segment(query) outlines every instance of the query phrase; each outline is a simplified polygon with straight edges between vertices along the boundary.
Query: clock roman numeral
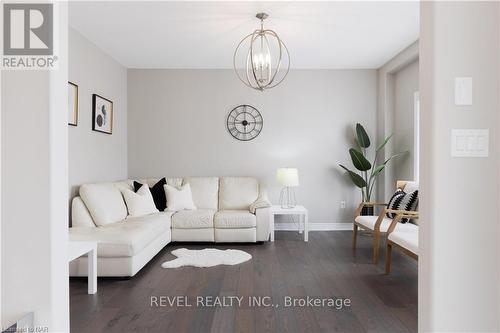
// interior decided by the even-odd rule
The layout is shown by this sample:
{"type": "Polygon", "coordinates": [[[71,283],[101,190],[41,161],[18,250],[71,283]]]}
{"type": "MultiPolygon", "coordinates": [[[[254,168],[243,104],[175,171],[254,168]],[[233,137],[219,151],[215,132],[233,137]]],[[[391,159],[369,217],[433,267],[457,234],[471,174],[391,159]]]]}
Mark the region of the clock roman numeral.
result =
{"type": "Polygon", "coordinates": [[[248,141],[253,139],[259,135],[262,129],[263,125],[263,120],[262,116],[258,110],[251,106],[247,105],[240,105],[232,110],[228,116],[227,121],[227,128],[231,135],[235,138],[242,141],[248,141]]]}

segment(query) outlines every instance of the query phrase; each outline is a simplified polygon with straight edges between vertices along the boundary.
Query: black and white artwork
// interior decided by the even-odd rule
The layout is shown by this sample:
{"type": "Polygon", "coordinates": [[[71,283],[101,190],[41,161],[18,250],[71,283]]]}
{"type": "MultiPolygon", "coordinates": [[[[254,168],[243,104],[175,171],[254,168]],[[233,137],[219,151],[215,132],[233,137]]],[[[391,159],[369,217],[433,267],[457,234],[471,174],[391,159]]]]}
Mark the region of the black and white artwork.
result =
{"type": "Polygon", "coordinates": [[[93,93],[93,99],[92,103],[93,107],[93,123],[92,130],[108,134],[112,134],[113,116],[113,102],[103,97],[93,93]]]}

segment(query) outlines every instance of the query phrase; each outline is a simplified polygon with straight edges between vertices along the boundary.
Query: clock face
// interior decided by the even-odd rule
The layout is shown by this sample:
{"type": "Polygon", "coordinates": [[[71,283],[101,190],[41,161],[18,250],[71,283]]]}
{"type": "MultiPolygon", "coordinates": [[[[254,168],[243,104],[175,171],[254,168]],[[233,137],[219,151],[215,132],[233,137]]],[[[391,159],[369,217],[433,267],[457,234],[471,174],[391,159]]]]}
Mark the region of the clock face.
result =
{"type": "Polygon", "coordinates": [[[233,109],[229,114],[227,118],[227,128],[231,135],[235,138],[241,141],[248,141],[253,139],[258,136],[261,131],[263,127],[263,119],[259,111],[255,108],[249,105],[240,105],[233,109]]]}

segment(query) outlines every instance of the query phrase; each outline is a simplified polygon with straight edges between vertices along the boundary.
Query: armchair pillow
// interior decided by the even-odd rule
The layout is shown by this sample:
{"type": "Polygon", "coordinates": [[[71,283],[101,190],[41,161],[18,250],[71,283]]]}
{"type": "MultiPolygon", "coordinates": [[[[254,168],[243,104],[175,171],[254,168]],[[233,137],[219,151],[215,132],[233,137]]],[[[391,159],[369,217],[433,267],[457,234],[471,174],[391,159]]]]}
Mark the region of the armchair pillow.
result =
{"type": "MultiPolygon", "coordinates": [[[[401,201],[405,195],[404,191],[398,188],[392,196],[387,205],[387,209],[398,210],[401,201]]],[[[386,213],[386,217],[393,219],[396,215],[391,213],[386,213]]]]}
{"type": "MultiPolygon", "coordinates": [[[[407,193],[399,188],[393,195],[390,200],[387,206],[388,209],[408,211],[416,211],[418,206],[418,190],[407,193]]],[[[402,223],[406,223],[411,219],[403,218],[399,221],[402,223]]],[[[394,218],[396,214],[387,213],[387,218],[394,218]]]]}
{"type": "Polygon", "coordinates": [[[167,206],[166,210],[169,211],[192,210],[196,209],[195,204],[194,206],[191,189],[189,182],[178,189],[169,185],[164,185],[165,192],[167,201],[167,206]]]}
{"type": "MultiPolygon", "coordinates": [[[[399,205],[399,210],[410,211],[416,211],[418,206],[418,189],[413,191],[405,194],[399,205]]],[[[404,218],[399,222],[403,223],[407,223],[411,220],[408,218],[404,218]]]]}
{"type": "Polygon", "coordinates": [[[124,198],[129,212],[129,217],[137,217],[152,214],[160,211],[156,208],[154,200],[148,185],[144,184],[140,188],[136,193],[128,189],[124,189],[122,192],[124,198]]]}
{"type": "MultiPolygon", "coordinates": [[[[167,184],[166,178],[164,177],[151,187],[149,188],[156,207],[159,211],[164,211],[167,205],[166,202],[166,195],[163,186],[167,184]]],[[[133,182],[134,187],[134,191],[137,192],[143,185],[143,184],[136,181],[133,182]]]]}

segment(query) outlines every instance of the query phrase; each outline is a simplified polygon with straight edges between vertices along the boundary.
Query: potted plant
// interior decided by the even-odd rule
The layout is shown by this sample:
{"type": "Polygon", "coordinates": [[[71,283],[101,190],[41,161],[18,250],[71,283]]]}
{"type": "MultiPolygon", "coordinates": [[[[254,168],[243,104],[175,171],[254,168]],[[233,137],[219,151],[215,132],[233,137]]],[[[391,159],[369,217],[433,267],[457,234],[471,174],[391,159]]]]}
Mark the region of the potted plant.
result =
{"type": "MultiPolygon", "coordinates": [[[[373,163],[370,163],[367,157],[366,152],[370,145],[370,138],[362,125],[358,123],[356,125],[356,141],[360,149],[354,148],[350,148],[349,151],[354,167],[362,174],[359,174],[349,169],[340,163],[339,166],[346,170],[355,186],[361,189],[363,202],[371,202],[374,186],[380,174],[385,168],[388,162],[397,156],[407,153],[405,152],[401,152],[391,156],[378,166],[377,161],[380,151],[384,148],[391,138],[392,134],[389,136],[376,148],[373,163]]],[[[373,206],[364,206],[362,213],[364,215],[373,215],[373,206]]]]}

